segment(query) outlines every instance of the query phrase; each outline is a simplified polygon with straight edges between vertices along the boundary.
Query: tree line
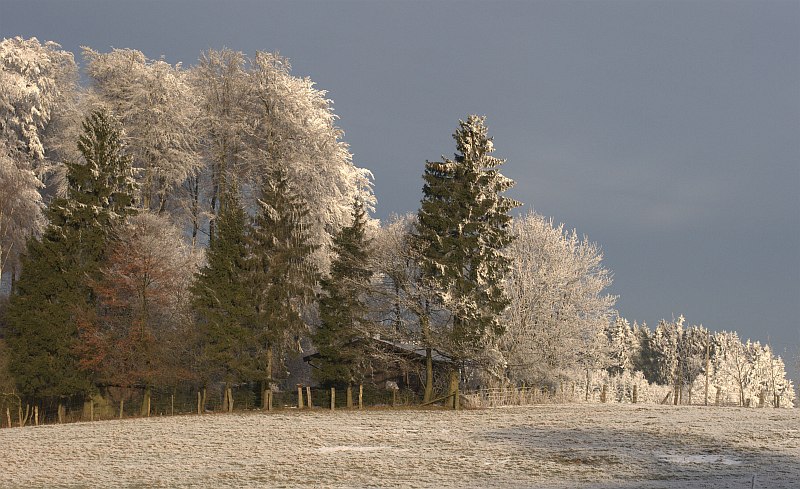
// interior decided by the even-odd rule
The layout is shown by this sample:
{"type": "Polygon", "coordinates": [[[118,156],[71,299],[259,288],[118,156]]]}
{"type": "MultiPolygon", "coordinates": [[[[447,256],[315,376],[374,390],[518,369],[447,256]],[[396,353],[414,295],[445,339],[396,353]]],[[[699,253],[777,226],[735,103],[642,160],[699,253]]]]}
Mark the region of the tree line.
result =
{"type": "Polygon", "coordinates": [[[247,385],[257,389],[264,408],[288,377],[289,360],[302,352],[316,351],[314,377],[320,384],[346,387],[370,382],[379,366],[397,361],[381,345],[409,346],[422,353],[417,373],[423,385],[422,403],[444,392],[457,408],[460,388],[508,384],[546,386],[580,383],[586,395],[612,377],[623,393],[633,383],[671,385],[675,403],[697,391],[698,380],[710,375],[717,399],[735,394],[739,403],[790,407],[795,395],[780,357],[755,342],[742,344],[733,333],[710,334],[700,327],[683,328],[683,321],[661,322],[652,334],[645,326],[631,326],[614,311],[615,298],[605,292],[612,281],[597,244],[533,212],[513,219],[510,212],[521,204],[503,195],[514,183],[501,173],[484,117],[471,116],[457,125],[454,158],[425,162],[420,210],[380,223],[368,216],[375,203],[368,171],[355,167],[326,95],[309,80],[292,76],[287,60],[271,53],[257,53],[254,60],[230,50],[204,52],[196,66],[186,69],[125,49],[103,54],[84,47],[89,87],[79,87],[73,57],[55,44],[15,38],[0,42],[2,139],[0,146],[0,265],[10,289],[3,312],[0,368],[7,371],[4,390],[32,403],[63,404],[120,388],[142,392],[142,414],[149,414],[150,392],[155,387],[221,385],[226,409],[233,409],[233,386],[247,385]],[[434,371],[434,357],[446,359],[446,372],[434,371]]]}

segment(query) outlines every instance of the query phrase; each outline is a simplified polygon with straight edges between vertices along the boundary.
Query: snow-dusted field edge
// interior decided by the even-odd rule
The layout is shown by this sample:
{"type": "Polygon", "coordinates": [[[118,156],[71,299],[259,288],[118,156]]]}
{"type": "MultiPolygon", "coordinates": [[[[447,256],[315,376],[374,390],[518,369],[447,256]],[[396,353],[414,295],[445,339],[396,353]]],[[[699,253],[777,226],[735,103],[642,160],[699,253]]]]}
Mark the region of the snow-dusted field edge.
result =
{"type": "Polygon", "coordinates": [[[184,416],[6,429],[0,430],[0,486],[5,487],[432,487],[681,487],[750,488],[755,475],[755,488],[800,488],[800,420],[796,410],[594,404],[590,405],[548,405],[456,412],[443,411],[287,412],[280,414],[247,413],[227,415],[184,416]]]}

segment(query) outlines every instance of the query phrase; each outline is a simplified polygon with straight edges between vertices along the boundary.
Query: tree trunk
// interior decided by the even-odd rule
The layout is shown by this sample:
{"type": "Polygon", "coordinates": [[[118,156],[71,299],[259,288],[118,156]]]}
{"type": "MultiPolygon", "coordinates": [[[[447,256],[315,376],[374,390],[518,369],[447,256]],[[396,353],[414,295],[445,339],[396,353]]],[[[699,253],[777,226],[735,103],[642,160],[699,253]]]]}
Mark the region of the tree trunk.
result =
{"type": "Polygon", "coordinates": [[[353,408],[352,387],[349,383],[346,390],[346,395],[347,409],[351,409],[353,408]]]}
{"type": "Polygon", "coordinates": [[[8,426],[10,429],[12,426],[12,420],[10,410],[11,409],[7,407],[7,412],[6,410],[8,426]]]}
{"type": "Polygon", "coordinates": [[[426,348],[426,377],[425,388],[424,392],[423,403],[426,403],[431,401],[433,394],[433,373],[432,352],[432,348],[426,348]]]}
{"type": "Polygon", "coordinates": [[[636,404],[638,399],[638,385],[634,383],[633,387],[632,400],[633,404],[636,404]]]}
{"type": "Polygon", "coordinates": [[[150,417],[151,405],[151,388],[149,385],[145,387],[143,395],[142,403],[140,411],[140,415],[146,417],[150,417]]]}

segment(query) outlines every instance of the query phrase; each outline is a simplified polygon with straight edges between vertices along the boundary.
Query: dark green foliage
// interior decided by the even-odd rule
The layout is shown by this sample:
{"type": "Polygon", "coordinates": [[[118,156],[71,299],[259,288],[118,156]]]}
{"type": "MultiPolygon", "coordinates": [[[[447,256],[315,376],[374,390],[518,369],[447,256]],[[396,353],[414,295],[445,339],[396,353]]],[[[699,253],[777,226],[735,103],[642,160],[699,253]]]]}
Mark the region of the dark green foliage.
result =
{"type": "Polygon", "coordinates": [[[330,277],[322,279],[322,292],[319,302],[320,317],[321,323],[315,334],[313,339],[319,353],[318,368],[315,372],[324,384],[347,384],[359,382],[362,377],[367,356],[366,351],[370,328],[367,318],[367,307],[363,300],[372,272],[368,265],[369,251],[371,240],[366,238],[366,214],[362,204],[357,201],[354,206],[352,225],[344,228],[333,238],[333,250],[336,256],[332,264],[330,277]]]}
{"type": "Polygon", "coordinates": [[[234,187],[223,194],[215,228],[206,256],[208,262],[198,273],[190,289],[193,296],[193,306],[196,313],[202,351],[201,355],[205,380],[223,380],[227,383],[251,379],[256,366],[254,362],[256,345],[253,331],[256,323],[252,286],[248,278],[247,218],[238,198],[238,190],[234,187]]]}
{"type": "Polygon", "coordinates": [[[651,332],[646,326],[642,326],[635,330],[635,335],[639,345],[639,353],[634,358],[633,364],[634,370],[641,371],[647,380],[652,383],[663,382],[664,379],[659,375],[660,370],[659,365],[660,358],[654,348],[653,339],[651,332]]]}
{"type": "MultiPolygon", "coordinates": [[[[291,191],[285,172],[279,170],[272,173],[271,177],[262,190],[258,212],[254,220],[251,243],[252,271],[251,277],[253,284],[257,322],[256,333],[258,344],[267,348],[282,347],[297,343],[300,337],[308,329],[301,316],[302,309],[314,296],[314,288],[319,278],[311,256],[317,247],[312,244],[305,226],[309,212],[305,202],[291,191]]],[[[266,378],[271,378],[272,372],[267,372],[266,378]]]]}
{"type": "Polygon", "coordinates": [[[423,198],[418,215],[418,224],[415,239],[421,254],[421,270],[425,281],[438,292],[438,301],[453,314],[453,325],[449,337],[451,356],[462,359],[481,346],[489,335],[502,333],[498,317],[510,302],[502,287],[503,280],[509,269],[510,261],[501,251],[511,242],[509,211],[519,203],[500,195],[514,184],[496,169],[504,162],[491,156],[493,146],[482,117],[469,116],[466,122],[460,121],[458,130],[453,136],[456,141],[458,152],[453,160],[426,163],[424,178],[423,198]]]}
{"type": "Polygon", "coordinates": [[[80,370],[74,346],[78,334],[77,323],[83,312],[95,306],[89,283],[98,277],[100,265],[103,261],[111,230],[132,212],[134,187],[130,159],[125,153],[119,126],[103,111],[95,111],[84,122],[78,146],[83,157],[81,161],[67,163],[67,197],[53,199],[47,213],[50,222],[40,240],[31,239],[22,260],[22,273],[11,298],[8,313],[8,343],[12,354],[9,367],[22,394],[32,397],[66,397],[88,393],[92,387],[88,374],[80,370]]]}

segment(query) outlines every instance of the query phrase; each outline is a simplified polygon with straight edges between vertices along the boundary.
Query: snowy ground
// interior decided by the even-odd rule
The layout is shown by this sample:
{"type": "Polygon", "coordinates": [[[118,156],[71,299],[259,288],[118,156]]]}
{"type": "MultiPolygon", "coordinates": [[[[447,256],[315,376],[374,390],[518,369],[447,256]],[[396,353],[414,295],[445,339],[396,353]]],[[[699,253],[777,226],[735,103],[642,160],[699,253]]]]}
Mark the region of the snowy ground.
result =
{"type": "Polygon", "coordinates": [[[0,487],[116,486],[155,487],[521,487],[663,488],[688,487],[738,488],[800,488],[800,411],[794,410],[613,405],[587,405],[547,405],[457,412],[400,410],[285,412],[278,414],[245,413],[229,415],[183,416],[6,429],[0,430],[0,487]]]}

